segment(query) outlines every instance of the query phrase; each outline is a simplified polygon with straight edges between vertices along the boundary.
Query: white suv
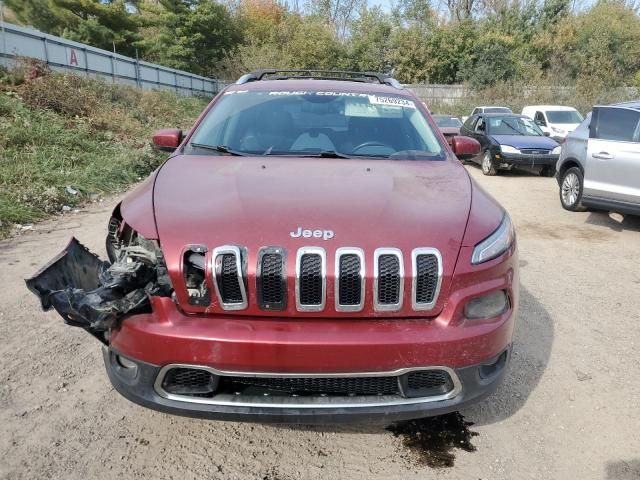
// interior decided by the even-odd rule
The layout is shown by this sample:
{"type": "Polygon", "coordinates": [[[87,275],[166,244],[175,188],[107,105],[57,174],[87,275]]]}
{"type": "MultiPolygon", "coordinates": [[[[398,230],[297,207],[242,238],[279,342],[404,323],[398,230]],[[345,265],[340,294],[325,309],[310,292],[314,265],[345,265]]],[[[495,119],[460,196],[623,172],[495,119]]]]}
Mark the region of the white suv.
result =
{"type": "Polygon", "coordinates": [[[536,106],[527,106],[523,108],[522,113],[532,119],[540,128],[544,133],[559,141],[563,139],[579,125],[584,119],[576,109],[572,107],[552,105],[538,105],[536,106]]]}
{"type": "Polygon", "coordinates": [[[596,106],[586,119],[575,131],[568,135],[562,147],[561,154],[556,166],[562,206],[567,210],[576,211],[589,207],[623,213],[640,215],[640,101],[636,101],[606,106],[596,106]]]}

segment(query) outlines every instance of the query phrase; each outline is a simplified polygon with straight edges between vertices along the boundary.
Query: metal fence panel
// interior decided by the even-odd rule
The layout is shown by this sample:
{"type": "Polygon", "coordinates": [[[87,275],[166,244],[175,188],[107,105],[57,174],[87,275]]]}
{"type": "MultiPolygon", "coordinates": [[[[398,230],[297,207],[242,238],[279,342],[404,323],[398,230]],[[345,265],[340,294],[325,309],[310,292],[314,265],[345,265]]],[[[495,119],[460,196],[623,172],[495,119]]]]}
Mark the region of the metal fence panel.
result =
{"type": "Polygon", "coordinates": [[[67,73],[71,72],[111,82],[136,86],[148,90],[168,90],[185,95],[203,95],[212,96],[219,91],[221,83],[216,80],[159,65],[141,61],[111,52],[43,33],[39,31],[6,23],[0,27],[0,65],[11,66],[15,64],[16,57],[32,57],[46,62],[52,70],[67,73]]]}

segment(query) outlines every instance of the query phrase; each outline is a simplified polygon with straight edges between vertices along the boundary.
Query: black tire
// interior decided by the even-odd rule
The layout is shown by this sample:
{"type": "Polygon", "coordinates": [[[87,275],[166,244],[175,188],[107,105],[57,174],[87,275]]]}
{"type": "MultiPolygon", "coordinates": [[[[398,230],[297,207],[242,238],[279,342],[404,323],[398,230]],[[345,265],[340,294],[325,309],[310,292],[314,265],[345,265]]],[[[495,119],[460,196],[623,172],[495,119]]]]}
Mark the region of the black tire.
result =
{"type": "Polygon", "coordinates": [[[559,190],[560,201],[563,208],[567,210],[577,212],[586,210],[582,203],[582,199],[584,184],[584,179],[582,171],[577,167],[568,168],[562,175],[559,190]]]}
{"type": "Polygon", "coordinates": [[[556,171],[555,166],[545,166],[540,170],[540,175],[544,177],[554,177],[556,173],[556,171]]]}
{"type": "Polygon", "coordinates": [[[492,176],[496,176],[497,172],[492,160],[492,154],[488,149],[484,154],[481,161],[481,167],[483,175],[492,176]]]}

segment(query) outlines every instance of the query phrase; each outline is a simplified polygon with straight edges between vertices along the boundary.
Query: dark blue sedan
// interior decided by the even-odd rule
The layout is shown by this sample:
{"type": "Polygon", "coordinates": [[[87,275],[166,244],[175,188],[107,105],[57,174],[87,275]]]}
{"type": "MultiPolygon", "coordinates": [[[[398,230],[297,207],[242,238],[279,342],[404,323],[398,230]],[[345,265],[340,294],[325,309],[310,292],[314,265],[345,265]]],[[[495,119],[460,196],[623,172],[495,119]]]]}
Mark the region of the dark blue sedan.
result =
{"type": "Polygon", "coordinates": [[[482,147],[481,154],[471,160],[480,164],[485,175],[495,175],[501,170],[510,170],[515,167],[527,167],[537,169],[543,176],[555,176],[555,166],[559,157],[561,147],[556,141],[546,136],[534,122],[526,116],[514,114],[478,114],[468,118],[461,129],[460,135],[472,137],[479,141],[482,147]]]}

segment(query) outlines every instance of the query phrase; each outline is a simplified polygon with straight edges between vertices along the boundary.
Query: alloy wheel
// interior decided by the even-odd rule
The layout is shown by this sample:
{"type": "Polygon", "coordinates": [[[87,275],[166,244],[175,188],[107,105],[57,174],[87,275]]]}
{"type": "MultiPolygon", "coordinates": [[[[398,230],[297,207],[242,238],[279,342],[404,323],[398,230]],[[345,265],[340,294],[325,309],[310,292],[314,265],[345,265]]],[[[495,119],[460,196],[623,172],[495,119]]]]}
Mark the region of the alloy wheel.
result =
{"type": "Polygon", "coordinates": [[[578,200],[579,195],[580,191],[580,182],[578,177],[575,173],[571,172],[565,176],[562,185],[562,198],[565,205],[570,206],[575,205],[578,200]]]}

